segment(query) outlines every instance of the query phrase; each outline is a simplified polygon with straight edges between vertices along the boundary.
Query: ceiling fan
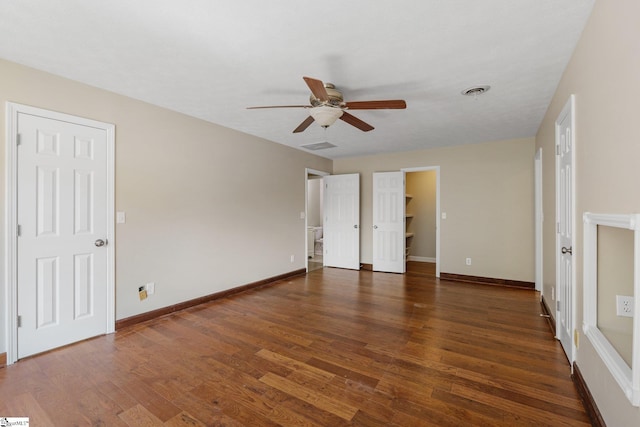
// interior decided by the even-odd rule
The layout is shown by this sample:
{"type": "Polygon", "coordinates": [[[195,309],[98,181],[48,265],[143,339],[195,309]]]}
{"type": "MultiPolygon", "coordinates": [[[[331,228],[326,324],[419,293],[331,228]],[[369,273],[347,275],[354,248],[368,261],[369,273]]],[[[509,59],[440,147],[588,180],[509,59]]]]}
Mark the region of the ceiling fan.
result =
{"type": "Polygon", "coordinates": [[[292,133],[298,133],[303,131],[316,120],[322,127],[326,128],[333,124],[338,118],[351,125],[365,132],[375,129],[374,127],[352,115],[345,110],[399,109],[406,109],[406,102],[402,100],[359,101],[349,102],[345,102],[342,94],[332,83],[324,83],[320,80],[308,77],[302,77],[311,91],[310,101],[310,105],[292,105],[249,107],[247,109],[276,108],[305,108],[309,109],[310,116],[301,123],[292,133]]]}

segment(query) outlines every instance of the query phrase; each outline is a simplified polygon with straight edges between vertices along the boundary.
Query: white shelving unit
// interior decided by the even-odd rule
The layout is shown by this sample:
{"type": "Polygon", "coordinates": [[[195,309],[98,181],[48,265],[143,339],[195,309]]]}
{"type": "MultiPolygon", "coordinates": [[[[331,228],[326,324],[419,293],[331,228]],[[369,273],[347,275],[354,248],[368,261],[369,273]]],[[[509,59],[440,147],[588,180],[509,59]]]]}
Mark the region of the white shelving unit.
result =
{"type": "Polygon", "coordinates": [[[409,231],[410,223],[411,219],[415,216],[413,214],[408,212],[409,202],[412,200],[413,196],[409,194],[405,194],[405,253],[405,258],[409,257],[411,244],[414,233],[409,231]]]}

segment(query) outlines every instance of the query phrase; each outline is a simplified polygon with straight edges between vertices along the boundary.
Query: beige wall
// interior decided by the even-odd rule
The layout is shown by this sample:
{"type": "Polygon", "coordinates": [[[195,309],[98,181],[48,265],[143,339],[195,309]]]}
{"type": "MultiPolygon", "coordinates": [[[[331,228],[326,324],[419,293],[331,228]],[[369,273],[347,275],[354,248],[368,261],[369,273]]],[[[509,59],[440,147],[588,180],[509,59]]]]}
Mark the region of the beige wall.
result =
{"type": "Polygon", "coordinates": [[[436,258],[436,197],[437,173],[434,169],[429,171],[411,172],[406,174],[406,193],[413,196],[407,203],[407,213],[414,214],[413,218],[407,219],[407,232],[414,232],[414,237],[412,237],[409,256],[424,258],[436,258]]]}
{"type": "MultiPolygon", "coordinates": [[[[116,318],[120,319],[305,267],[305,221],[299,217],[305,208],[305,168],[331,171],[332,161],[147,104],[38,71],[0,60],[0,134],[3,142],[0,150],[2,205],[0,211],[4,218],[5,101],[11,101],[116,124],[116,210],[127,212],[127,223],[116,225],[116,318]],[[151,281],[156,282],[156,294],[141,303],[137,297],[137,287],[151,281]],[[295,255],[295,263],[290,263],[290,255],[295,255]]],[[[0,318],[0,353],[5,351],[5,318],[0,318]]],[[[0,312],[5,312],[5,283],[2,277],[0,312]]]]}
{"type": "Polygon", "coordinates": [[[408,152],[334,160],[334,173],[361,173],[361,263],[372,263],[372,173],[430,166],[440,166],[440,184],[441,212],[447,214],[447,219],[441,220],[441,272],[515,280],[534,281],[534,244],[533,189],[534,139],[530,138],[408,152]],[[472,258],[472,266],[466,266],[464,260],[468,257],[472,258]]]}
{"type": "MultiPolygon", "coordinates": [[[[597,213],[640,213],[638,186],[640,179],[640,129],[637,124],[640,111],[640,52],[639,48],[640,28],[637,21],[640,14],[640,2],[633,0],[601,0],[596,2],[591,16],[554,96],[536,137],[536,145],[543,147],[544,189],[544,297],[549,298],[555,283],[554,219],[555,215],[554,122],[571,94],[576,94],[576,198],[576,213],[575,220],[577,228],[573,253],[576,266],[576,327],[580,332],[583,319],[583,273],[582,214],[587,211],[597,213]]],[[[586,338],[581,337],[577,354],[577,362],[607,424],[613,426],[640,425],[640,409],[632,407],[586,338]]]]}

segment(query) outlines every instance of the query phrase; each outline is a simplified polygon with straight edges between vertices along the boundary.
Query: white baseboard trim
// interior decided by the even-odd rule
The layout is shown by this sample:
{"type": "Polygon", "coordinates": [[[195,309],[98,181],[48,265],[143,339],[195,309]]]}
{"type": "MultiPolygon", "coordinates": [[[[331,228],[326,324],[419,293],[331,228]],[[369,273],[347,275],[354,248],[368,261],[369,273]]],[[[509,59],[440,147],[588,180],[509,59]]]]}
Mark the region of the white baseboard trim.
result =
{"type": "Polygon", "coordinates": [[[407,260],[409,261],[422,262],[434,263],[436,262],[436,258],[430,257],[409,256],[408,256],[407,260]]]}

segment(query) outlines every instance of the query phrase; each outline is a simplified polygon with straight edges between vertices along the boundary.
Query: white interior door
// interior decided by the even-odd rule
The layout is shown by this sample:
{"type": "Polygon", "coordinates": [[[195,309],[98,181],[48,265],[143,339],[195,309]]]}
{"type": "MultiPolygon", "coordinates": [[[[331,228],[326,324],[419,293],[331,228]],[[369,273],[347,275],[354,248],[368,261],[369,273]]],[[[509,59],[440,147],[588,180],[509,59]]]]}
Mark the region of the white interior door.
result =
{"type": "Polygon", "coordinates": [[[574,99],[573,94],[556,121],[556,171],[557,226],[556,279],[557,286],[556,299],[556,333],[571,364],[574,360],[573,332],[574,326],[574,268],[572,260],[574,225],[574,203],[573,196],[574,192],[573,177],[574,124],[574,110],[573,105],[574,99]]]}
{"type": "Polygon", "coordinates": [[[323,236],[323,260],[324,266],[353,269],[360,270],[360,214],[359,210],[360,196],[359,189],[360,183],[359,174],[346,174],[344,175],[333,175],[323,177],[324,190],[323,195],[324,199],[323,206],[324,213],[323,236]]]}
{"type": "Polygon", "coordinates": [[[534,166],[534,192],[535,198],[534,202],[535,216],[535,287],[536,291],[543,292],[543,221],[544,217],[543,212],[543,187],[542,148],[539,148],[535,155],[534,166]]]}
{"type": "Polygon", "coordinates": [[[20,358],[108,332],[113,328],[108,323],[114,316],[108,314],[109,298],[108,283],[109,279],[107,241],[109,229],[108,220],[112,218],[107,209],[113,203],[108,201],[108,139],[107,130],[54,118],[24,113],[17,113],[17,128],[20,144],[17,149],[17,219],[19,234],[17,241],[17,308],[18,312],[17,355],[20,358]]]}
{"type": "Polygon", "coordinates": [[[406,269],[405,249],[406,243],[405,198],[405,173],[401,171],[373,173],[373,271],[404,273],[406,269]]]}

